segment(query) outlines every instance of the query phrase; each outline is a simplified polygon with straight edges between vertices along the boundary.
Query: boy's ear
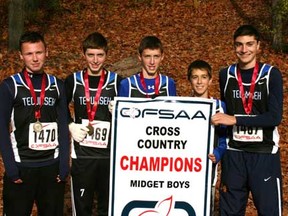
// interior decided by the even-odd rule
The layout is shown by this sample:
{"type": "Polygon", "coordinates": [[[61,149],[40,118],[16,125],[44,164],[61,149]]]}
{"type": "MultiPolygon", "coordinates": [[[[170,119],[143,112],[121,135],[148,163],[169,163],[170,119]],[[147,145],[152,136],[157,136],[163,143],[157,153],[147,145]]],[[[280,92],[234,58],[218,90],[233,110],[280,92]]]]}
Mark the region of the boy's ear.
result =
{"type": "Polygon", "coordinates": [[[257,44],[257,53],[261,52],[260,51],[260,45],[261,41],[258,41],[257,44]]]}
{"type": "Polygon", "coordinates": [[[18,53],[20,57],[21,60],[23,60],[23,57],[21,51],[18,52],[18,53]]]}
{"type": "Polygon", "coordinates": [[[49,53],[48,51],[48,48],[46,46],[46,49],[45,54],[47,58],[49,53]]]}
{"type": "Polygon", "coordinates": [[[209,86],[212,84],[213,78],[211,77],[209,81],[209,86]]]}
{"type": "Polygon", "coordinates": [[[164,53],[162,53],[161,56],[161,62],[164,58],[164,53]]]}

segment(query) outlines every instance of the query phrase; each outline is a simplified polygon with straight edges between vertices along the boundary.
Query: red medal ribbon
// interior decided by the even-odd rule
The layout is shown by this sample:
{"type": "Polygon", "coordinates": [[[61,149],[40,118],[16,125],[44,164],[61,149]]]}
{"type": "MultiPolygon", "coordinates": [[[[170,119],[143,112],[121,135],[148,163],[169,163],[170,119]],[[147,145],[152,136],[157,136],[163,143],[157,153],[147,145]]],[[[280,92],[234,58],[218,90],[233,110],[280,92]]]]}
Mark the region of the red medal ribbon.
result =
{"type": "Polygon", "coordinates": [[[239,86],[241,96],[244,109],[246,113],[247,114],[249,115],[250,114],[252,110],[253,98],[255,89],[256,79],[258,74],[258,70],[259,66],[257,62],[254,68],[250,87],[248,100],[246,100],[245,96],[245,92],[244,87],[242,82],[242,78],[239,67],[237,67],[238,87],[239,86]]]}
{"type": "Polygon", "coordinates": [[[105,76],[105,72],[106,71],[102,70],[100,80],[98,85],[96,94],[94,99],[94,103],[91,110],[90,92],[89,87],[88,72],[89,71],[85,70],[83,75],[84,79],[85,87],[84,85],[85,91],[86,103],[87,111],[89,122],[92,122],[94,119],[97,109],[98,105],[98,101],[100,97],[102,89],[104,82],[105,76]]]}
{"type": "MultiPolygon", "coordinates": [[[[158,73],[156,79],[155,77],[154,92],[156,96],[159,95],[159,91],[160,77],[158,73]]],[[[140,72],[140,80],[145,92],[146,92],[146,97],[149,98],[148,91],[147,93],[147,88],[144,77],[143,72],[140,72]]]]}
{"type": "Polygon", "coordinates": [[[35,117],[38,121],[41,117],[41,109],[44,103],[45,92],[46,84],[46,78],[45,74],[42,74],[41,90],[40,95],[40,102],[39,106],[37,103],[37,99],[34,87],[26,69],[25,68],[24,73],[23,71],[26,82],[28,86],[33,99],[34,105],[36,109],[35,110],[35,117]]]}

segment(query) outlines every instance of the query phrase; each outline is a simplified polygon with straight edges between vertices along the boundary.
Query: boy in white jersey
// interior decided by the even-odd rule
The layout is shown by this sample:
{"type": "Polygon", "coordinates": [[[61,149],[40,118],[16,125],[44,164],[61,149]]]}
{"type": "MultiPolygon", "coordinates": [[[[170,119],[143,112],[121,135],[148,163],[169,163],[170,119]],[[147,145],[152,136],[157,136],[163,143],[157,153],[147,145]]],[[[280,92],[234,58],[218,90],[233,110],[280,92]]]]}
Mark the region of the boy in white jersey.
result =
{"type": "MultiPolygon", "coordinates": [[[[209,88],[212,82],[212,69],[210,65],[206,61],[200,60],[194,60],[189,66],[187,75],[192,87],[192,96],[195,97],[206,98],[210,98],[209,92],[209,88]]],[[[213,162],[212,177],[211,203],[211,214],[212,216],[214,211],[215,191],[215,187],[217,179],[217,164],[221,159],[225,152],[227,147],[226,138],[226,127],[222,126],[216,126],[215,130],[214,149],[212,153],[208,155],[209,159],[213,162]]],[[[226,109],[225,105],[221,100],[216,99],[216,112],[220,112],[225,113],[226,109]]]]}

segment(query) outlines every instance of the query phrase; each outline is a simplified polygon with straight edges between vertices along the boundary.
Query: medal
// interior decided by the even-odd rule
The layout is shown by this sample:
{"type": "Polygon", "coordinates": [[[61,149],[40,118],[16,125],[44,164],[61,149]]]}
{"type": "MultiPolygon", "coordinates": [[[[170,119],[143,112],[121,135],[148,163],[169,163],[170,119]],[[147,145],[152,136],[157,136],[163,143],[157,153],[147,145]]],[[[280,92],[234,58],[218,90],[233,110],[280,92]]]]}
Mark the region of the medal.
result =
{"type": "Polygon", "coordinates": [[[40,100],[38,105],[37,100],[37,96],[31,80],[26,69],[24,69],[23,73],[31,94],[32,98],[33,98],[34,108],[34,113],[36,121],[33,125],[33,130],[36,132],[41,132],[43,128],[43,127],[40,121],[39,120],[41,117],[41,109],[44,103],[45,93],[46,81],[45,74],[42,75],[41,89],[40,96],[40,100]]]}
{"type": "Polygon", "coordinates": [[[249,115],[251,113],[252,109],[253,101],[253,97],[255,90],[255,85],[258,73],[258,70],[259,66],[257,62],[254,68],[252,77],[251,82],[248,99],[247,101],[245,97],[245,92],[242,80],[242,78],[239,67],[237,68],[237,72],[238,84],[242,100],[243,107],[245,111],[245,113],[249,115]]]}
{"type": "Polygon", "coordinates": [[[37,120],[34,124],[33,127],[34,131],[37,132],[41,132],[43,127],[42,126],[41,122],[37,120]]]}
{"type": "Polygon", "coordinates": [[[93,126],[89,123],[87,127],[89,131],[88,130],[88,135],[91,136],[94,134],[94,130],[93,126]]]}
{"type": "Polygon", "coordinates": [[[88,72],[89,71],[85,70],[83,76],[85,85],[84,85],[86,101],[86,106],[89,123],[87,126],[88,130],[88,135],[91,136],[94,134],[94,129],[91,123],[94,119],[98,107],[98,103],[101,93],[102,89],[105,79],[105,72],[106,71],[102,70],[100,79],[98,85],[96,94],[94,99],[94,103],[91,108],[90,94],[89,81],[88,72]]]}

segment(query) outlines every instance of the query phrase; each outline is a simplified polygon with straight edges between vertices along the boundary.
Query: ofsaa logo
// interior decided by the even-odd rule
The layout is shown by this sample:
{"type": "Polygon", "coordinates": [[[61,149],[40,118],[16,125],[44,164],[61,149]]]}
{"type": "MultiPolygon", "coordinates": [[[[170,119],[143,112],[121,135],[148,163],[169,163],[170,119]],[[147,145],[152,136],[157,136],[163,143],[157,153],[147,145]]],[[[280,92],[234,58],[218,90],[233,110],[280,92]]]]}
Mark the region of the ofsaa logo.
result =
{"type": "Polygon", "coordinates": [[[159,109],[149,108],[141,109],[133,107],[131,108],[125,107],[120,110],[120,115],[124,118],[144,118],[148,116],[155,116],[156,118],[163,119],[184,119],[191,120],[198,119],[207,120],[206,116],[204,114],[201,110],[193,111],[189,111],[189,113],[185,110],[178,110],[178,111],[170,109],[159,109]]]}
{"type": "Polygon", "coordinates": [[[121,216],[175,216],[196,216],[195,210],[194,209],[189,203],[181,201],[173,201],[173,196],[171,196],[161,201],[151,201],[135,200],[128,203],[124,208],[122,212],[121,216]]]}

